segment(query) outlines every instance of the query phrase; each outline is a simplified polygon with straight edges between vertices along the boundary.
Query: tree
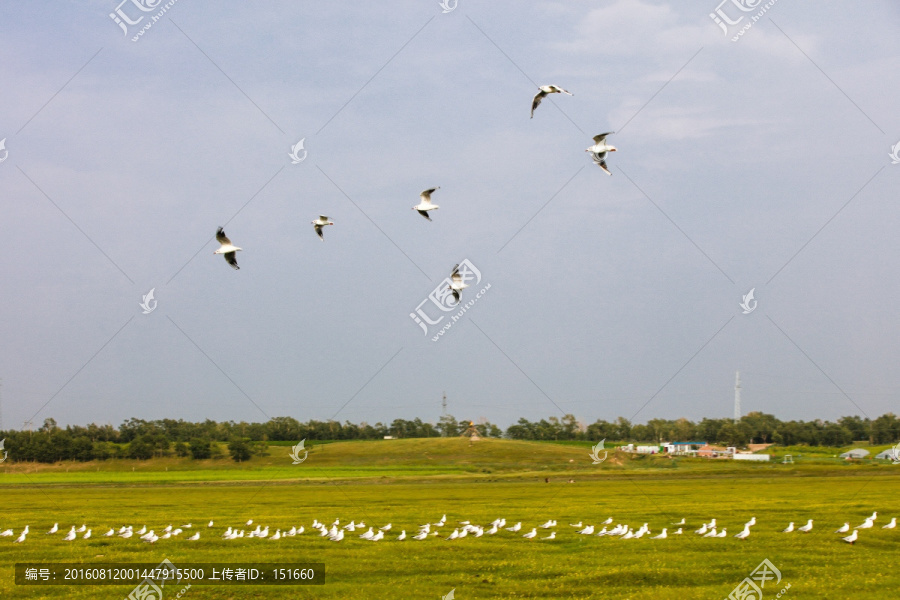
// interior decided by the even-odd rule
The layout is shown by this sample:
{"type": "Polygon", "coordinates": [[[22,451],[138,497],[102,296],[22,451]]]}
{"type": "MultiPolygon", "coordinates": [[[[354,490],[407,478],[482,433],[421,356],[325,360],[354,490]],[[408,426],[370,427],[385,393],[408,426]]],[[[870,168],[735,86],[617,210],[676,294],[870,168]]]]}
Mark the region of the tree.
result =
{"type": "Polygon", "coordinates": [[[228,443],[229,452],[232,459],[236,462],[242,462],[250,459],[252,455],[251,449],[248,443],[242,439],[235,439],[228,443]]]}
{"type": "Polygon", "coordinates": [[[181,457],[182,458],[190,456],[190,447],[185,443],[180,441],[175,443],[174,447],[174,451],[177,457],[181,457]]]}
{"type": "Polygon", "coordinates": [[[152,440],[148,439],[150,436],[142,435],[131,441],[129,445],[128,456],[131,458],[142,460],[147,460],[153,457],[155,446],[152,440]]]}
{"type": "Polygon", "coordinates": [[[459,422],[451,415],[442,415],[440,418],[436,427],[443,437],[455,437],[460,435],[459,422]]]}
{"type": "Polygon", "coordinates": [[[189,446],[191,457],[196,460],[207,459],[211,458],[212,454],[212,445],[211,441],[197,438],[193,438],[190,442],[189,446]]]}

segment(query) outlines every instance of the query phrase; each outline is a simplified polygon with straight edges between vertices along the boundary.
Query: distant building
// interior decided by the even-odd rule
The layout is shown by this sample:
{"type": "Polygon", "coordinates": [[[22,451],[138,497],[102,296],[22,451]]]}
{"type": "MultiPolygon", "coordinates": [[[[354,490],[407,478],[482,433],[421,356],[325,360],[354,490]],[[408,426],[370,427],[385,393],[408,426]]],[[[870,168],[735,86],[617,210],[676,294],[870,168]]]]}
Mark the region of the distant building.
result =
{"type": "Polygon", "coordinates": [[[699,449],[707,445],[707,442],[703,441],[686,441],[682,442],[671,442],[662,444],[665,452],[671,455],[679,455],[696,456],[699,449]]]}
{"type": "Polygon", "coordinates": [[[866,457],[871,453],[867,450],[862,448],[856,448],[844,453],[839,455],[840,458],[849,459],[861,459],[866,457]]]}
{"type": "Polygon", "coordinates": [[[771,459],[769,454],[760,454],[739,452],[735,452],[731,457],[735,460],[741,460],[750,461],[767,462],[771,459]]]}
{"type": "Polygon", "coordinates": [[[706,444],[697,450],[697,456],[708,458],[730,458],[733,452],[731,449],[724,447],[706,444]]]}

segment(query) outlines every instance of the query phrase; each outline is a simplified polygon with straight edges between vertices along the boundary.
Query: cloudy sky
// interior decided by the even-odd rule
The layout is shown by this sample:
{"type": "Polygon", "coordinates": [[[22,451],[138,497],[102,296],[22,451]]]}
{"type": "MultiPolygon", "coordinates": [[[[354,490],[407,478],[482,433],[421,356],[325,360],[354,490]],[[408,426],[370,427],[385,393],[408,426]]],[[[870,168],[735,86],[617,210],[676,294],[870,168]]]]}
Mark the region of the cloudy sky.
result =
{"type": "Polygon", "coordinates": [[[897,412],[900,377],[898,194],[900,168],[888,155],[900,139],[900,54],[896,40],[900,11],[895,1],[776,3],[767,9],[756,0],[669,2],[646,0],[529,2],[470,0],[398,2],[306,3],[178,2],[100,1],[0,5],[4,109],[0,112],[2,215],[0,222],[0,372],[4,428],[53,417],[61,423],[113,423],[132,417],[259,421],[276,416],[375,422],[403,418],[438,419],[445,391],[452,415],[499,423],[573,413],[581,420],[731,416],[735,370],[742,371],[744,408],[804,419],[897,412]],[[428,296],[466,258],[481,274],[462,295],[469,308],[436,342],[431,340],[455,312],[443,312],[428,296]],[[614,146],[608,177],[585,154],[593,135],[610,130],[614,146]],[[220,224],[238,247],[239,272],[213,253],[220,224]],[[528,119],[536,85],[557,83],[575,96],[553,95],[528,119]],[[433,223],[410,210],[422,189],[436,186],[433,223]],[[321,213],[334,220],[321,243],[309,223],[321,213]],[[417,308],[431,320],[444,319],[426,333],[411,319],[417,308]],[[145,315],[139,303],[152,288],[156,309],[145,315]],[[745,314],[740,302],[753,288],[752,312],[745,314]]]}

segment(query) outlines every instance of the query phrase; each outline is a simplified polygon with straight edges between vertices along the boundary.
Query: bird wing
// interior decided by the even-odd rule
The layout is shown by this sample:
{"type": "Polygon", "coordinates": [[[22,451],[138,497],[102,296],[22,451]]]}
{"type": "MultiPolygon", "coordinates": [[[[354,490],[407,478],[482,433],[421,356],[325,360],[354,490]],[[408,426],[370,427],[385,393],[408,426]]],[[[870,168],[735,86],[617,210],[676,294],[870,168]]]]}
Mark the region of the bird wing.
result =
{"type": "Polygon", "coordinates": [[[432,193],[436,191],[439,187],[427,189],[420,193],[420,198],[426,203],[430,203],[430,197],[432,193]]]}
{"type": "Polygon", "coordinates": [[[318,219],[324,223],[326,223],[329,221],[329,217],[324,215],[320,215],[318,219]]]}
{"type": "Polygon", "coordinates": [[[611,175],[611,173],[607,167],[606,161],[602,159],[600,160],[595,160],[595,163],[609,175],[611,175]]]}
{"type": "Polygon", "coordinates": [[[535,109],[540,105],[542,100],[547,94],[547,93],[541,90],[534,96],[531,109],[531,116],[533,119],[533,114],[535,109]]]}
{"type": "Polygon", "coordinates": [[[236,252],[232,251],[233,252],[224,253],[223,255],[227,263],[232,266],[235,270],[239,270],[240,267],[238,266],[236,258],[236,252]]]}
{"type": "Polygon", "coordinates": [[[425,218],[430,221],[432,220],[428,214],[427,211],[418,210],[417,212],[425,218]]]}
{"type": "Polygon", "coordinates": [[[600,143],[605,141],[606,136],[607,136],[616,132],[607,132],[595,136],[592,138],[595,143],[595,144],[600,143]]]}
{"type": "Polygon", "coordinates": [[[320,239],[324,240],[323,231],[322,226],[317,224],[314,227],[315,231],[320,238],[320,239]]]}
{"type": "Polygon", "coordinates": [[[220,244],[225,245],[230,245],[231,243],[230,239],[226,236],[223,227],[219,227],[216,234],[216,239],[220,244]]]}
{"type": "Polygon", "coordinates": [[[460,301],[460,293],[457,289],[452,289],[451,291],[453,296],[458,304],[460,301]]]}

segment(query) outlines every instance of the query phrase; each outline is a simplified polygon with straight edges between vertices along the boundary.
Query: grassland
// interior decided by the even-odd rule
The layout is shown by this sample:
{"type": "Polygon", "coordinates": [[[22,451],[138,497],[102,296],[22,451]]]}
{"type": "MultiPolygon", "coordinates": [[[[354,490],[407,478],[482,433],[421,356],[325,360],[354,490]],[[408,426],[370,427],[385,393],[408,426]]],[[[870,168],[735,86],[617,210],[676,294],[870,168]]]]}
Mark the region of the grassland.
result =
{"type": "MultiPolygon", "coordinates": [[[[285,447],[271,447],[271,455],[242,463],[172,459],[40,466],[16,464],[0,466],[3,506],[0,527],[19,530],[27,523],[33,532],[22,545],[0,537],[0,598],[124,598],[131,587],[15,587],[12,564],[29,561],[78,562],[229,562],[325,562],[328,583],[321,587],[193,586],[183,598],[440,598],[455,588],[455,598],[723,598],[766,557],[776,565],[791,586],[783,598],[894,598],[900,577],[891,566],[900,546],[900,530],[881,530],[891,516],[900,516],[900,467],[866,462],[853,464],[811,451],[791,465],[612,455],[602,465],[592,465],[584,446],[490,440],[469,444],[463,439],[433,439],[318,444],[301,465],[291,465],[285,447]],[[251,519],[272,529],[311,525],[312,520],[365,520],[367,524],[394,523],[385,540],[373,543],[350,536],[338,544],[309,533],[276,541],[255,539],[221,540],[221,531],[251,519]],[[714,516],[729,529],[726,539],[705,539],[690,533],[665,540],[626,540],[577,535],[569,523],[598,524],[609,517],[636,527],[647,521],[654,533],[685,517],[688,532],[714,516]],[[162,540],[151,546],[134,539],[104,538],[66,542],[43,533],[57,520],[61,529],[86,522],[95,534],[125,524],[157,528],[191,522],[202,527],[200,541],[162,540]],[[436,521],[446,512],[449,527],[462,519],[485,525],[497,517],[523,522],[523,532],[456,540],[395,541],[401,528],[411,534],[419,524],[436,521]],[[856,546],[845,544],[832,531],[847,520],[854,525],[877,509],[877,527],[863,531],[856,546]],[[524,540],[520,534],[550,518],[558,520],[556,541],[524,540]],[[789,521],[802,522],[813,517],[816,529],[808,535],[779,533],[789,521]],[[731,538],[752,515],[759,520],[749,540],[731,538]],[[204,526],[212,518],[217,524],[211,531],[204,526]]],[[[778,592],[766,587],[766,599],[778,592]]]]}

